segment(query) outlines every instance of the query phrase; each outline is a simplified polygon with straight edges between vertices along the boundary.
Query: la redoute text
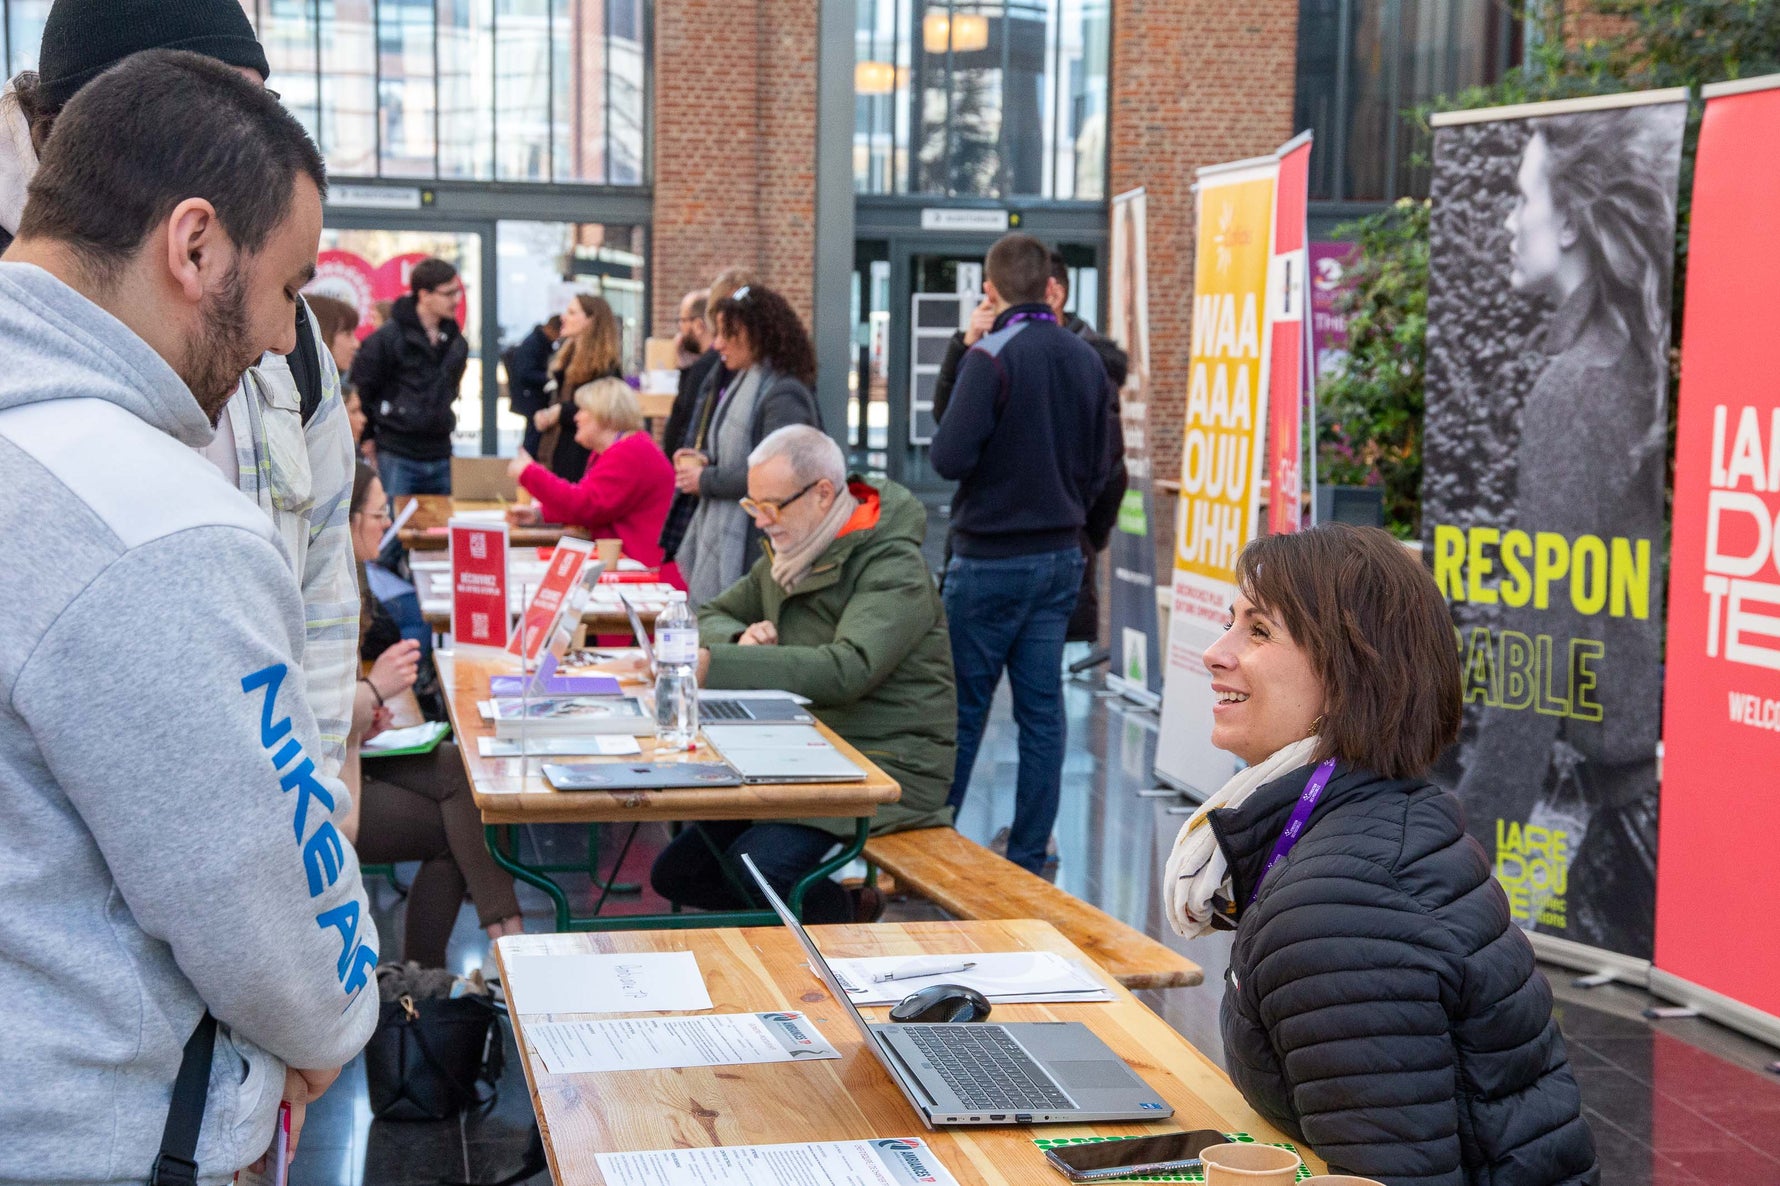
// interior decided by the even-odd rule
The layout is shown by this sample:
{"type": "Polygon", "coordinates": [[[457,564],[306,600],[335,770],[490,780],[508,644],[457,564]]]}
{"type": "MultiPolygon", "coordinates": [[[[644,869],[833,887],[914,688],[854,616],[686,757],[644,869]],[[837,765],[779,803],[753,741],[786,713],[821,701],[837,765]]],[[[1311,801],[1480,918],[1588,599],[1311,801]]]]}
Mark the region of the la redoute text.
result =
{"type": "Polygon", "coordinates": [[[1775,548],[1780,541],[1780,408],[1772,409],[1764,427],[1762,414],[1753,406],[1737,408],[1733,430],[1731,408],[1721,404],[1714,407],[1711,463],[1705,529],[1704,590],[1708,598],[1707,657],[1780,671],[1780,557],[1775,548]]]}

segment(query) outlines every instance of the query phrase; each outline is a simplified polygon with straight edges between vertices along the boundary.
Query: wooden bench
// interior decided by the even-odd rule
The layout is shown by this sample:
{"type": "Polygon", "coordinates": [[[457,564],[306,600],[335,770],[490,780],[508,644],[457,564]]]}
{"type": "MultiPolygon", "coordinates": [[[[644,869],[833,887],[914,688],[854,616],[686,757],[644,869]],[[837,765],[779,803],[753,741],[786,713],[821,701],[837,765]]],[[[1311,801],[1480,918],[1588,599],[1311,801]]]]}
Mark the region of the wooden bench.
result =
{"type": "Polygon", "coordinates": [[[1049,922],[1128,989],[1150,989],[1199,985],[1204,977],[1200,967],[1169,947],[979,845],[947,826],[896,833],[870,838],[863,853],[868,864],[891,875],[903,890],[925,898],[960,920],[1042,919],[1049,922]]]}

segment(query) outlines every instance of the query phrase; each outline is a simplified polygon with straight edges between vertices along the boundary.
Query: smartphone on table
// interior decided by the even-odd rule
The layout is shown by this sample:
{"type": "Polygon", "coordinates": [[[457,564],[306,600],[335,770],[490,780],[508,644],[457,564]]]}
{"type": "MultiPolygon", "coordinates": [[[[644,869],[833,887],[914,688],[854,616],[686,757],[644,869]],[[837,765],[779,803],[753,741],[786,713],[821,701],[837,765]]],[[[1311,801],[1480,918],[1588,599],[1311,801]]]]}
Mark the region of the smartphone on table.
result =
{"type": "Polygon", "coordinates": [[[1227,1142],[1230,1138],[1217,1130],[1194,1130],[1153,1136],[1111,1140],[1048,1148],[1045,1152],[1048,1162],[1074,1182],[1088,1182],[1129,1175],[1157,1173],[1192,1168],[1200,1164],[1200,1155],[1204,1149],[1227,1142]]]}

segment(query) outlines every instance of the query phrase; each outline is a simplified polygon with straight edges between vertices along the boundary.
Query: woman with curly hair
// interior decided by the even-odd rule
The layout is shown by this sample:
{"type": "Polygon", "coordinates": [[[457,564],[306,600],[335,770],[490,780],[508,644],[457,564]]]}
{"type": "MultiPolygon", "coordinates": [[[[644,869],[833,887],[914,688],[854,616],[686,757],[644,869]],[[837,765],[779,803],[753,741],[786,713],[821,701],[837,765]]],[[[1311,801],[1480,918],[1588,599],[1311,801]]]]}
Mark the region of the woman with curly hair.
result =
{"type": "Polygon", "coordinates": [[[764,438],[785,425],[800,424],[822,427],[812,390],[815,374],[814,349],[803,324],[782,296],[761,286],[744,286],[712,307],[715,346],[733,378],[702,411],[693,436],[703,447],[678,449],[674,456],[677,490],[701,500],[677,556],[694,609],[738,581],[760,555],[760,534],[738,503],[747,493],[748,456],[764,438]]]}
{"type": "Polygon", "coordinates": [[[561,317],[561,345],[549,363],[550,380],[545,389],[551,403],[534,414],[534,425],[541,433],[537,461],[567,483],[579,483],[587,469],[590,453],[577,441],[573,423],[576,392],[599,379],[621,377],[622,334],[615,314],[605,299],[580,292],[570,299],[561,317]]]}

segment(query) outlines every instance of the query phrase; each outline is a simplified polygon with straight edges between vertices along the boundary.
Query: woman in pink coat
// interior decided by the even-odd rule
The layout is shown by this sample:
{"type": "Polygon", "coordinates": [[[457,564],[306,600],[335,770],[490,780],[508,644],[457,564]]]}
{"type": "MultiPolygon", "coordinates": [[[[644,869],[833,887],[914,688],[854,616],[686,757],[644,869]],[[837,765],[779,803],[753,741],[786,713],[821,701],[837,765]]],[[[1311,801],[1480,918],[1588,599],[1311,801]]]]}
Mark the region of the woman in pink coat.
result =
{"type": "Polygon", "coordinates": [[[674,493],[674,467],[645,430],[637,397],[623,380],[608,377],[585,384],[575,392],[575,440],[590,451],[592,458],[580,482],[566,482],[521,450],[509,470],[536,501],[532,506],[512,508],[513,522],[521,525],[547,521],[586,529],[594,539],[616,537],[622,541],[624,556],[650,567],[662,566],[663,580],[682,590],[685,586],[676,565],[664,565],[659,539],[674,493]]]}

